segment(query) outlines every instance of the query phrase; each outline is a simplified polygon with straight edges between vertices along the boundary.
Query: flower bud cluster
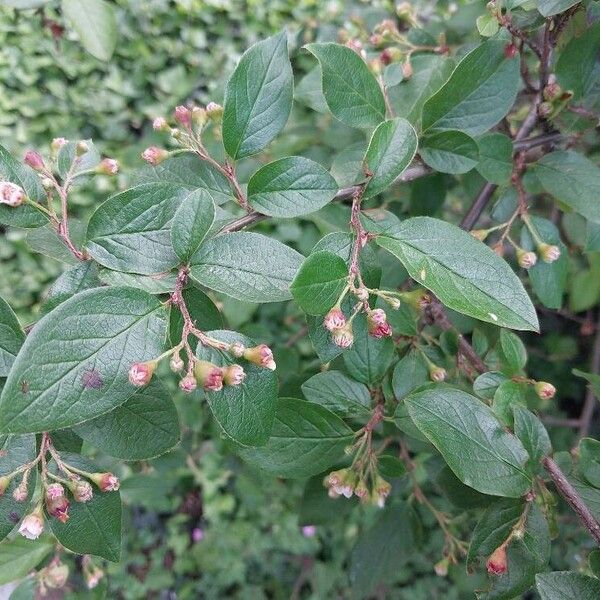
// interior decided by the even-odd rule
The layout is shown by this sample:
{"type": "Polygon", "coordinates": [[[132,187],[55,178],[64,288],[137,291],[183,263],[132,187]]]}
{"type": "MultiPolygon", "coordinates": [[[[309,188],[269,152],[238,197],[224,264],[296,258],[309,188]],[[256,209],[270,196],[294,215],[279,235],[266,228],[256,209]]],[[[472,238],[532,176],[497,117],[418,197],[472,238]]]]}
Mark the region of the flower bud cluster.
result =
{"type": "Polygon", "coordinates": [[[328,491],[329,497],[336,498],[342,496],[349,498],[355,495],[364,503],[369,503],[382,508],[391,491],[391,485],[376,472],[369,477],[355,468],[347,468],[331,472],[325,477],[324,484],[328,491]]]}

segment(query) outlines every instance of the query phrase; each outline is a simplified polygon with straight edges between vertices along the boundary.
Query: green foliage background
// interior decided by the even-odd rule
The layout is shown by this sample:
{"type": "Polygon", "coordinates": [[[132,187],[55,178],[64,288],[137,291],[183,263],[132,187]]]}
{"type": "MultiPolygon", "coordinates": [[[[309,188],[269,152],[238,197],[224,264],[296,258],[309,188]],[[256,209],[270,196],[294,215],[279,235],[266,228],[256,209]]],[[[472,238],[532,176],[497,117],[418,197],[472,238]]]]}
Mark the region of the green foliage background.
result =
{"type": "MultiPolygon", "coordinates": [[[[123,169],[116,180],[97,178],[73,196],[78,214],[86,215],[115,188],[124,188],[141,164],[140,151],[159,139],[150,128],[151,120],[189,99],[198,102],[221,101],[224,80],[246,47],[286,26],[294,35],[298,46],[313,40],[335,41],[339,26],[353,27],[351,16],[365,20],[367,30],[394,9],[389,2],[321,2],[314,0],[116,0],[119,40],[113,59],[105,64],[89,56],[69,29],[60,40],[54,40],[38,12],[0,8],[0,138],[6,147],[20,153],[28,146],[46,146],[53,137],[92,138],[104,154],[119,159],[123,169]]],[[[171,590],[181,599],[204,597],[249,599],[301,597],[321,598],[350,597],[351,581],[356,589],[367,586],[356,557],[379,546],[379,541],[363,535],[379,512],[328,500],[320,482],[279,481],[250,468],[232,454],[203,407],[177,397],[184,430],[183,445],[163,457],[124,468],[105,457],[96,457],[103,467],[118,470],[123,479],[122,495],[126,504],[124,557],[120,564],[108,565],[107,598],[166,598],[171,590]],[[314,536],[301,528],[315,525],[314,536]]],[[[405,539],[380,561],[392,560],[393,582],[389,597],[414,600],[429,598],[468,599],[485,580],[481,575],[467,576],[462,565],[451,568],[449,579],[435,576],[432,566],[438,559],[441,535],[427,510],[405,515],[405,539]]],[[[302,333],[302,320],[295,309],[283,303],[258,307],[222,297],[221,307],[229,326],[272,345],[283,377],[281,396],[300,396],[300,382],[318,369],[309,340],[302,333]]],[[[36,319],[40,300],[65,265],[53,258],[52,247],[42,247],[42,255],[31,252],[23,231],[0,229],[0,292],[26,324],[36,319]]],[[[294,152],[329,164],[332,153],[362,140],[356,131],[310,109],[306,86],[298,85],[293,113],[285,134],[270,149],[272,159],[294,152]]],[[[583,397],[584,384],[569,377],[572,366],[586,367],[586,342],[579,346],[572,332],[560,324],[544,339],[545,350],[555,358],[551,365],[531,355],[530,375],[553,381],[562,388],[565,407],[577,414],[573,399],[583,397]]],[[[407,204],[413,214],[436,211],[448,193],[450,211],[475,192],[483,180],[474,171],[463,178],[461,190],[447,190],[447,175],[435,175],[388,195],[407,204]],[[415,199],[426,198],[426,210],[415,199]]],[[[340,206],[331,205],[310,219],[263,225],[272,235],[307,254],[322,234],[345,228],[347,215],[340,206]]],[[[462,3],[451,14],[446,3],[422,2],[416,9],[444,15],[449,40],[476,41],[475,18],[484,12],[484,2],[462,3]]],[[[571,306],[578,312],[595,306],[600,290],[580,280],[598,268],[597,255],[590,255],[589,264],[577,264],[571,283],[571,306]]],[[[554,544],[553,569],[576,569],[579,565],[565,547],[582,543],[585,534],[574,530],[571,537],[554,544]]],[[[444,464],[438,459],[417,461],[417,479],[422,483],[435,482],[444,464]]],[[[299,71],[313,63],[305,53],[294,58],[299,71]]],[[[434,39],[442,26],[432,18],[425,32],[434,39]]],[[[451,504],[432,484],[438,507],[442,510],[451,504]]],[[[565,222],[566,232],[576,238],[578,223],[576,217],[565,222]]],[[[567,434],[552,441],[559,450],[568,448],[567,434]]],[[[474,519],[467,517],[462,525],[465,535],[472,530],[474,519]]],[[[45,18],[61,20],[50,4],[45,18]]],[[[338,167],[339,183],[345,186],[344,167],[338,167]]],[[[250,158],[245,166],[249,173],[257,162],[250,158]]],[[[383,278],[393,282],[391,268],[383,278]]]]}

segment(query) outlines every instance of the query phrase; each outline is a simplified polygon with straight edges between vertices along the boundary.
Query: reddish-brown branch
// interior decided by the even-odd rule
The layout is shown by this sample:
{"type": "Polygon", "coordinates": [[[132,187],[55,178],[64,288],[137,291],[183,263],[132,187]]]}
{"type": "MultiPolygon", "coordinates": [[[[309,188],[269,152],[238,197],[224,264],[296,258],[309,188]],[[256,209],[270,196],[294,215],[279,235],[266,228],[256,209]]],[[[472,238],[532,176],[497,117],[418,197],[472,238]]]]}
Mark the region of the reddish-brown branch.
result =
{"type": "Polygon", "coordinates": [[[549,457],[545,457],[542,461],[542,465],[550,476],[560,494],[575,512],[582,523],[600,545],[600,525],[584,502],[553,459],[549,457]]]}

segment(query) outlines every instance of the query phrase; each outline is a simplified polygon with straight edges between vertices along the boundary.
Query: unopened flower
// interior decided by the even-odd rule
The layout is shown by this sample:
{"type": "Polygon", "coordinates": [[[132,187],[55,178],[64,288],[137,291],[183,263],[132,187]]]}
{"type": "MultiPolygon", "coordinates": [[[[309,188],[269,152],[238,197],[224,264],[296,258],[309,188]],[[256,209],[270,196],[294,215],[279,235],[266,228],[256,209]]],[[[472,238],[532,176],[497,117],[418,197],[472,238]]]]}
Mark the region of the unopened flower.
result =
{"type": "Polygon", "coordinates": [[[219,118],[223,115],[223,108],[221,105],[214,102],[209,102],[206,106],[206,112],[208,116],[212,119],[219,118]]]}
{"type": "Polygon", "coordinates": [[[175,120],[182,125],[187,128],[191,128],[191,110],[185,106],[181,105],[175,108],[174,115],[175,120]]]}
{"type": "Polygon", "coordinates": [[[163,117],[158,117],[153,120],[153,129],[157,131],[165,131],[169,129],[169,126],[166,119],[163,117]]]}
{"type": "Polygon", "coordinates": [[[69,566],[58,561],[57,562],[53,562],[44,569],[41,573],[41,579],[44,585],[48,586],[49,588],[56,589],[64,587],[68,579],[69,573],[69,566]]]}
{"type": "Polygon", "coordinates": [[[514,58],[515,54],[516,56],[517,49],[516,45],[512,43],[505,45],[504,50],[504,54],[505,58],[510,59],[514,58]]]}
{"type": "Polygon", "coordinates": [[[232,343],[229,349],[231,353],[234,357],[239,358],[243,357],[246,349],[244,345],[240,342],[236,342],[232,343]]]}
{"type": "Polygon", "coordinates": [[[198,360],[194,364],[194,375],[198,383],[204,390],[211,391],[220,391],[223,387],[224,372],[222,368],[208,361],[198,360]]]}
{"type": "Polygon", "coordinates": [[[492,575],[496,575],[496,576],[505,574],[508,570],[507,554],[505,545],[504,544],[500,546],[491,554],[486,563],[487,572],[492,575]]]}
{"type": "Polygon", "coordinates": [[[109,158],[104,158],[97,167],[96,172],[107,175],[114,175],[118,173],[119,169],[119,164],[117,160],[109,158]]]}
{"type": "Polygon", "coordinates": [[[538,246],[538,250],[541,257],[543,261],[547,263],[551,263],[557,260],[561,256],[561,251],[559,247],[555,245],[551,245],[543,243],[538,246]]]}
{"type": "Polygon", "coordinates": [[[159,164],[165,160],[169,156],[169,152],[156,146],[149,146],[140,156],[146,161],[152,165],[155,166],[159,164]]]}
{"type": "Polygon", "coordinates": [[[358,300],[363,301],[363,302],[368,300],[369,298],[369,293],[368,289],[364,287],[359,287],[355,292],[355,294],[358,300]]]}
{"type": "Polygon", "coordinates": [[[339,308],[335,307],[328,312],[324,318],[323,322],[323,326],[328,330],[332,332],[345,326],[346,320],[344,313],[339,308]]]}
{"type": "Polygon", "coordinates": [[[0,204],[5,204],[11,207],[16,207],[21,205],[24,201],[26,197],[25,191],[19,185],[6,181],[0,181],[0,204]]]}
{"type": "Polygon", "coordinates": [[[206,110],[200,107],[194,107],[191,113],[191,117],[192,121],[197,127],[202,128],[208,120],[208,116],[206,110]]]}
{"type": "Polygon", "coordinates": [[[91,569],[85,569],[83,573],[87,588],[90,589],[94,589],[98,584],[104,576],[104,573],[99,567],[95,566],[91,569]]]}
{"type": "Polygon", "coordinates": [[[369,491],[366,484],[362,479],[356,486],[354,490],[354,494],[359,498],[362,500],[368,497],[369,491]]]}
{"type": "Polygon", "coordinates": [[[559,84],[555,81],[552,81],[545,86],[543,90],[543,94],[544,100],[551,102],[557,99],[561,96],[563,91],[559,84]]]}
{"type": "Polygon", "coordinates": [[[86,502],[90,501],[93,497],[93,489],[91,485],[88,481],[83,480],[73,481],[70,487],[72,493],[75,501],[80,502],[86,502]]]}
{"type": "Polygon", "coordinates": [[[40,171],[44,169],[45,167],[44,161],[40,153],[34,150],[28,150],[24,157],[24,162],[29,166],[35,170],[40,171]]]}
{"type": "Polygon", "coordinates": [[[351,324],[347,323],[344,327],[336,330],[332,333],[332,342],[339,347],[344,349],[348,348],[353,345],[354,338],[351,324]]]}
{"type": "Polygon", "coordinates": [[[306,537],[310,538],[315,536],[316,534],[316,527],[313,525],[306,525],[302,527],[302,533],[304,537],[306,537]]]}
{"type": "Polygon", "coordinates": [[[391,484],[378,475],[374,484],[373,493],[373,500],[375,504],[381,508],[385,505],[385,502],[391,491],[391,484]]]}
{"type": "Polygon", "coordinates": [[[470,234],[475,238],[482,242],[486,239],[489,234],[489,230],[485,229],[475,229],[470,231],[470,234]]]}
{"type": "Polygon", "coordinates": [[[22,481],[13,491],[13,499],[18,502],[24,502],[28,497],[28,486],[27,481],[22,481]]]}
{"type": "Polygon", "coordinates": [[[42,514],[41,507],[38,507],[31,513],[25,516],[18,530],[21,535],[27,539],[34,540],[39,538],[44,529],[44,520],[42,514]]]}
{"type": "Polygon", "coordinates": [[[53,500],[64,496],[65,491],[63,486],[59,483],[52,483],[47,486],[45,495],[47,500],[53,500]]]}
{"type": "Polygon", "coordinates": [[[135,363],[130,367],[128,375],[130,383],[135,386],[140,387],[147,385],[149,383],[156,368],[156,361],[146,361],[148,362],[135,363]]]}
{"type": "Polygon", "coordinates": [[[87,142],[83,140],[77,142],[76,147],[76,156],[81,156],[89,151],[89,146],[87,142]]]}
{"type": "Polygon", "coordinates": [[[348,469],[340,469],[342,470],[334,471],[327,476],[324,481],[325,486],[334,492],[338,496],[342,495],[347,498],[349,498],[353,495],[357,482],[356,474],[348,469]]]}
{"type": "Polygon", "coordinates": [[[173,372],[180,372],[184,367],[184,362],[181,358],[178,352],[177,352],[172,355],[172,356],[170,360],[170,367],[173,372]]]}
{"type": "Polygon", "coordinates": [[[119,489],[120,485],[119,479],[113,474],[109,472],[104,473],[94,473],[89,476],[92,481],[98,486],[100,490],[104,492],[111,491],[116,491],[119,489]]]}
{"type": "Polygon", "coordinates": [[[436,575],[440,577],[444,577],[448,574],[449,560],[446,556],[434,565],[434,571],[436,575]]]}
{"type": "Polygon", "coordinates": [[[553,107],[551,102],[545,101],[538,104],[537,108],[538,116],[543,119],[547,118],[551,115],[553,111],[553,107]]]}
{"type": "Polygon", "coordinates": [[[234,364],[227,367],[223,368],[223,382],[227,385],[240,385],[244,381],[246,374],[242,366],[234,364]]]}
{"type": "Polygon", "coordinates": [[[48,514],[54,517],[62,523],[66,523],[69,518],[68,512],[70,504],[68,499],[64,494],[64,489],[63,494],[51,496],[46,491],[45,499],[45,503],[48,514]]]}
{"type": "Polygon", "coordinates": [[[0,476],[0,496],[2,496],[10,484],[12,479],[12,477],[6,476],[0,476]]]}
{"type": "Polygon", "coordinates": [[[554,397],[556,390],[555,386],[547,382],[543,381],[539,381],[534,384],[534,389],[539,398],[543,400],[548,400],[554,397]]]}
{"type": "Polygon", "coordinates": [[[420,312],[426,309],[431,303],[431,297],[426,290],[420,288],[407,292],[402,292],[400,295],[402,300],[406,302],[416,310],[420,312]]]}
{"type": "Polygon", "coordinates": [[[429,374],[432,381],[437,382],[442,382],[447,378],[447,373],[445,369],[436,365],[431,365],[429,369],[429,374]]]}
{"type": "Polygon", "coordinates": [[[60,149],[68,143],[68,140],[63,137],[57,137],[52,140],[51,145],[51,149],[53,153],[57,153],[60,149]]]}
{"type": "Polygon", "coordinates": [[[533,252],[524,250],[519,248],[516,253],[518,264],[523,268],[528,269],[532,267],[536,264],[537,260],[537,255],[533,252]]]}
{"type": "Polygon", "coordinates": [[[272,370],[276,370],[276,364],[274,360],[272,351],[266,344],[259,344],[261,345],[246,349],[243,356],[247,360],[259,366],[272,370]]]}
{"type": "Polygon", "coordinates": [[[367,316],[368,330],[370,335],[376,338],[380,338],[390,336],[392,335],[392,329],[387,320],[387,315],[383,309],[374,309],[369,312],[367,316]]]}
{"type": "Polygon", "coordinates": [[[197,381],[193,375],[188,375],[180,380],[179,384],[179,388],[185,393],[191,393],[197,389],[197,381]]]}
{"type": "Polygon", "coordinates": [[[195,544],[196,543],[200,542],[204,537],[204,533],[203,529],[199,527],[195,527],[192,531],[192,540],[195,544]]]}
{"type": "Polygon", "coordinates": [[[402,66],[403,74],[404,79],[407,80],[411,78],[413,74],[413,69],[412,64],[409,57],[408,56],[402,66]]]}

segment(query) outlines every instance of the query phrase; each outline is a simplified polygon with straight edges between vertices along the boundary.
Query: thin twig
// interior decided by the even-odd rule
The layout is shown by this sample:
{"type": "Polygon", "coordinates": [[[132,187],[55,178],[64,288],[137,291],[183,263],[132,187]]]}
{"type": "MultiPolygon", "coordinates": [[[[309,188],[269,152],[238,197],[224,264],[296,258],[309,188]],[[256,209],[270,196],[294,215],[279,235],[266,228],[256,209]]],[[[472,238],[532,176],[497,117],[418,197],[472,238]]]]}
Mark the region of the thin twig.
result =
{"type": "MultiPolygon", "coordinates": [[[[596,407],[598,401],[591,385],[588,385],[586,392],[584,403],[580,418],[579,433],[578,431],[579,438],[586,437],[589,432],[591,423],[596,407]]],[[[590,372],[594,374],[600,373],[600,313],[599,311],[590,365],[590,372]]]]}

